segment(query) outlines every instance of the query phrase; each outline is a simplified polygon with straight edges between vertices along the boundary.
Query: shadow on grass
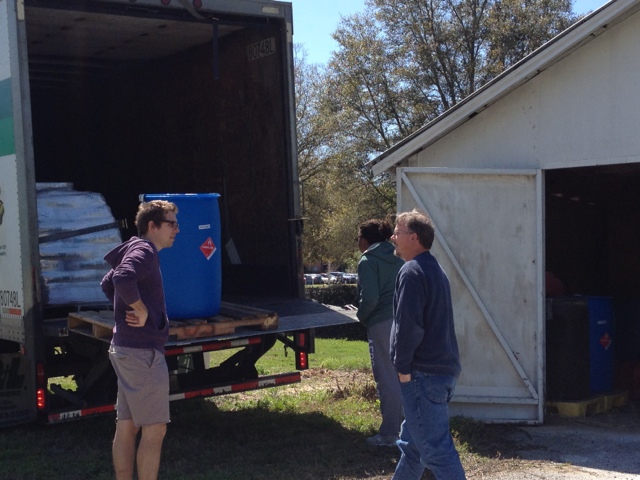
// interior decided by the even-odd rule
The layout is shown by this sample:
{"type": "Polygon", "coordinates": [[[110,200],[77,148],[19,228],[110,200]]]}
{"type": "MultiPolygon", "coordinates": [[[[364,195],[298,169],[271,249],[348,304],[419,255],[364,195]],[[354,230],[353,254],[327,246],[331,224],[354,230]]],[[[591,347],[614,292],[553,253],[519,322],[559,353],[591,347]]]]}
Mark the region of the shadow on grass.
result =
{"type": "Polygon", "coordinates": [[[399,455],[397,448],[367,446],[364,435],[347,429],[335,421],[320,413],[276,412],[258,407],[232,411],[221,411],[210,401],[185,402],[172,412],[172,422],[164,445],[161,477],[168,479],[206,479],[217,480],[254,479],[307,479],[311,480],[336,479],[390,478],[399,455]]]}
{"type": "Polygon", "coordinates": [[[0,480],[68,479],[72,480],[91,479],[100,480],[113,479],[113,472],[111,456],[111,442],[115,429],[114,416],[104,416],[85,420],[52,426],[40,425],[31,425],[0,429],[0,480]]]}
{"type": "MultiPolygon", "coordinates": [[[[163,447],[159,479],[232,480],[295,479],[300,480],[390,478],[400,454],[396,448],[367,446],[364,435],[345,428],[337,422],[319,413],[277,412],[258,407],[231,411],[220,411],[212,401],[190,400],[172,404],[172,418],[163,447]]],[[[110,415],[52,426],[31,425],[0,430],[0,480],[44,479],[48,480],[113,479],[111,444],[115,427],[115,416],[110,415]]]]}
{"type": "Polygon", "coordinates": [[[458,444],[463,446],[466,451],[488,459],[513,459],[518,458],[517,453],[518,446],[509,440],[510,435],[518,428],[516,425],[506,424],[487,424],[465,417],[458,416],[450,419],[450,426],[452,433],[458,444]]]}

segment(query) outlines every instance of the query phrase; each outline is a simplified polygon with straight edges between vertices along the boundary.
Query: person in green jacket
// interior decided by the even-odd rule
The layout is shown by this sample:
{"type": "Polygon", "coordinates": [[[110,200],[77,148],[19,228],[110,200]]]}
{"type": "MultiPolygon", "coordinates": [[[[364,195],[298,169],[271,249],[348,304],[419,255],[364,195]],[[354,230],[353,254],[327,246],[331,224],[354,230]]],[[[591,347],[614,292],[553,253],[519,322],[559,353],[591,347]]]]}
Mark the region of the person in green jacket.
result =
{"type": "Polygon", "coordinates": [[[358,320],[366,327],[373,373],[379,398],[382,418],[379,433],[366,439],[368,444],[381,446],[395,446],[403,418],[403,412],[399,381],[390,357],[390,332],[393,319],[393,299],[396,276],[405,261],[394,255],[394,246],[388,241],[393,233],[393,227],[384,220],[372,219],[359,224],[358,246],[362,254],[357,267],[358,279],[358,297],[359,303],[357,315],[358,320]]]}

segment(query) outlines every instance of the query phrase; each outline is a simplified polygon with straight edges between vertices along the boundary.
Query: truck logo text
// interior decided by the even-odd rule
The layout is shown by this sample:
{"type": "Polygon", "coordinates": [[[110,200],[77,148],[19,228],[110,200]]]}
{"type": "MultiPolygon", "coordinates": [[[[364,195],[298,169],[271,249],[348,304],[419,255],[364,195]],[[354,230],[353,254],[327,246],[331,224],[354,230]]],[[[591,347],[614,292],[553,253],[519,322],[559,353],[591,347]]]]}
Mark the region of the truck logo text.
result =
{"type": "Polygon", "coordinates": [[[21,308],[19,300],[18,291],[0,290],[0,306],[17,308],[21,308]]]}
{"type": "Polygon", "coordinates": [[[248,59],[250,61],[254,60],[271,55],[276,53],[275,41],[275,37],[274,37],[252,44],[247,47],[248,59]]]}

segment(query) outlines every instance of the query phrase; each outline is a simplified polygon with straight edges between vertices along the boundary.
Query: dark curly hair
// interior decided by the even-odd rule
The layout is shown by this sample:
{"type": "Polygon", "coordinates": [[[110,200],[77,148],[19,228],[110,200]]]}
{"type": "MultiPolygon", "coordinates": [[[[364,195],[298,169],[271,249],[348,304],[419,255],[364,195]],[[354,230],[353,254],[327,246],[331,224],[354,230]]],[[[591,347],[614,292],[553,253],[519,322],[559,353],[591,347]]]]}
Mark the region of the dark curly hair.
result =
{"type": "Polygon", "coordinates": [[[367,241],[371,245],[375,243],[381,242],[389,240],[393,232],[393,228],[391,224],[384,220],[376,219],[372,219],[364,222],[359,225],[359,235],[367,241]]]}

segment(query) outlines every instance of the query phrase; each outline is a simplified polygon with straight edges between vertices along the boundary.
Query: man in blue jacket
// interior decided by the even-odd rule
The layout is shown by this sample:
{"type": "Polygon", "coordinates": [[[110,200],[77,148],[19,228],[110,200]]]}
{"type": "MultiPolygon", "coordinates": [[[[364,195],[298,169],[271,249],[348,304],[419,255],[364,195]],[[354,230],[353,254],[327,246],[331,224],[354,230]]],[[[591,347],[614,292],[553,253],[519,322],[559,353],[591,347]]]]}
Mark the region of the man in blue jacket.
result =
{"type": "Polygon", "coordinates": [[[136,218],[139,237],[133,237],[108,253],[104,259],[113,267],[102,280],[101,286],[107,297],[113,302],[115,323],[110,351],[110,359],[118,378],[117,423],[112,449],[115,471],[117,480],[132,480],[135,461],[139,479],[157,479],[163,441],[169,421],[169,376],[164,354],[164,347],[168,339],[169,327],[158,254],[161,249],[171,247],[179,230],[176,215],[178,210],[175,204],[160,199],[140,204],[136,218]],[[142,432],[136,455],[136,439],[140,429],[142,432]]]}
{"type": "Polygon", "coordinates": [[[394,297],[394,317],[391,334],[390,354],[399,378],[405,416],[398,445],[402,453],[392,480],[419,480],[427,467],[438,480],[464,480],[465,475],[450,433],[448,404],[453,394],[456,381],[461,369],[454,325],[450,286],[445,272],[430,251],[434,239],[435,231],[431,219],[417,210],[398,214],[392,239],[396,252],[405,262],[397,276],[394,297]]]}

